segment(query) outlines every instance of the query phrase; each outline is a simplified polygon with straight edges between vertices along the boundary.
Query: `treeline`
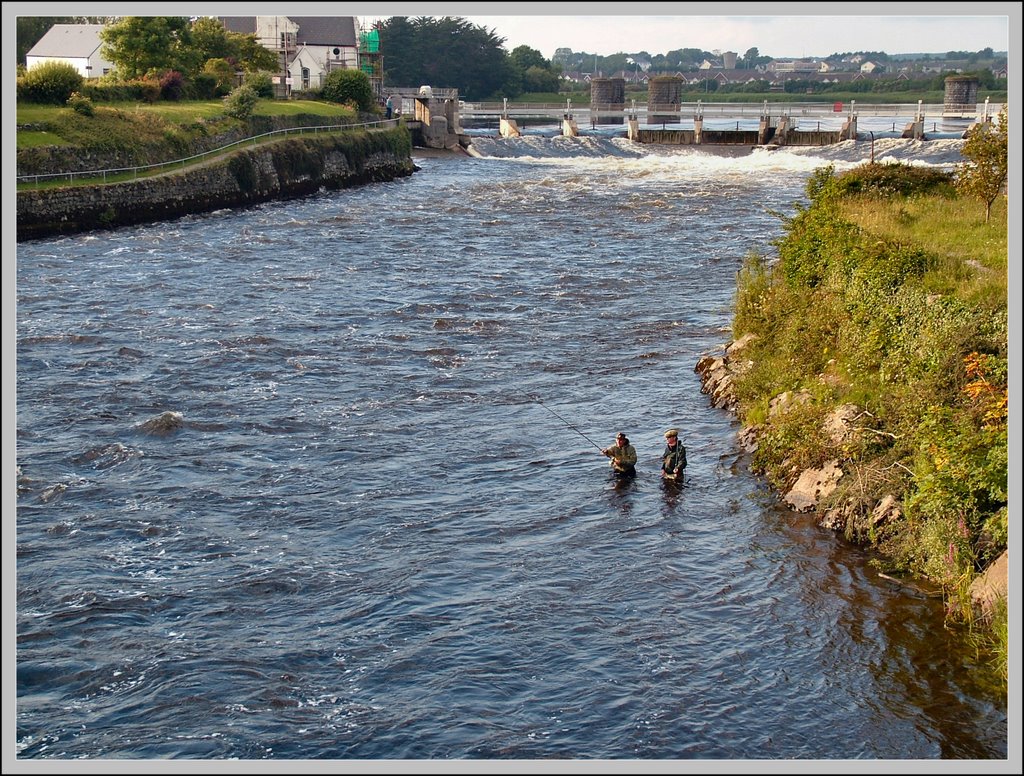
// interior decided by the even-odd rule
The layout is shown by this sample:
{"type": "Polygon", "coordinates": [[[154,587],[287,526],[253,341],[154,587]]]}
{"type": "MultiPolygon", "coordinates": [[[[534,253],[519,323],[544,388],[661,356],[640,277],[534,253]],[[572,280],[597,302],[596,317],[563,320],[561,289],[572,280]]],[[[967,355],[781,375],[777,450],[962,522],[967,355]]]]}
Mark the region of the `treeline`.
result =
{"type": "Polygon", "coordinates": [[[385,83],[399,86],[415,86],[425,84],[458,89],[460,95],[468,99],[513,98],[525,92],[558,92],[561,69],[553,65],[538,51],[527,46],[519,46],[509,53],[503,48],[504,38],[498,37],[493,30],[478,26],[458,17],[414,17],[395,16],[388,19],[380,26],[379,32],[385,67],[385,83]]]}
{"type": "MultiPolygon", "coordinates": [[[[824,83],[819,79],[789,78],[783,83],[783,92],[794,94],[865,93],[944,92],[945,80],[951,73],[942,73],[915,77],[911,74],[907,77],[885,74],[855,81],[824,83]]],[[[764,78],[742,83],[719,84],[710,73],[707,91],[725,93],[767,93],[773,91],[771,82],[764,78]]],[[[1006,78],[998,78],[988,69],[957,74],[976,78],[980,88],[1000,92],[1006,91],[1008,83],[1006,78]]],[[[698,88],[705,88],[703,83],[698,88]]]]}

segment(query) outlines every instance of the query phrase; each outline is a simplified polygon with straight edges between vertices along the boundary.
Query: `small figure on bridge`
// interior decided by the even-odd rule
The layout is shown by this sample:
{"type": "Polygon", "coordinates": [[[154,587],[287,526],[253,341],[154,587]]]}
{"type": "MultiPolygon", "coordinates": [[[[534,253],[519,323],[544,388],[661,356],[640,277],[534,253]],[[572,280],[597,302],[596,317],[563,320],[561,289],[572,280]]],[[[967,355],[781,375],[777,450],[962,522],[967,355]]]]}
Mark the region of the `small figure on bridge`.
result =
{"type": "Polygon", "coordinates": [[[392,117],[394,106],[394,98],[390,94],[387,98],[385,105],[386,119],[391,119],[392,117]]]}

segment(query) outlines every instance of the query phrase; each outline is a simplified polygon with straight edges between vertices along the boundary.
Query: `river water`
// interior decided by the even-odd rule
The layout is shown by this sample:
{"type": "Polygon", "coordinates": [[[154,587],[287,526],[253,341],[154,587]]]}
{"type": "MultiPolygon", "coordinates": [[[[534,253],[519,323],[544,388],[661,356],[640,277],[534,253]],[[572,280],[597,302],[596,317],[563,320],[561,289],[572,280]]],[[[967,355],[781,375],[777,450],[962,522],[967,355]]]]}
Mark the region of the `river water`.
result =
{"type": "MultiPolygon", "coordinates": [[[[770,252],[812,169],[828,162],[840,168],[867,158],[866,144],[847,142],[828,149],[707,151],[632,146],[621,138],[475,140],[481,158],[417,158],[421,170],[403,180],[134,228],[17,245],[17,534],[17,667],[17,756],[21,759],[239,759],[926,760],[1007,758],[1007,705],[992,672],[957,632],[943,628],[942,600],[912,594],[876,574],[865,552],[785,508],[746,467],[731,414],[710,407],[693,366],[728,341],[736,273],[749,251],[770,252]],[[690,454],[686,487],[666,491],[657,476],[664,429],[675,426],[690,454]],[[616,482],[599,451],[622,429],[640,453],[637,480],[616,482]]],[[[942,165],[958,159],[959,140],[890,141],[876,153],[942,165]]]]}

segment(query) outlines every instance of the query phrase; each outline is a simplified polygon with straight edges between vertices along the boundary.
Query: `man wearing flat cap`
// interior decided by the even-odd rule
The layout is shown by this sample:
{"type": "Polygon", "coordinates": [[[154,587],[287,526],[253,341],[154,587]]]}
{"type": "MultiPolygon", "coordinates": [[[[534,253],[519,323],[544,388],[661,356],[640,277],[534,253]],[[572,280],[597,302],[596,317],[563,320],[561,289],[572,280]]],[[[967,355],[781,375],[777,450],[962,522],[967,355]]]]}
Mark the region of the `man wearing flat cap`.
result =
{"type": "Polygon", "coordinates": [[[610,465],[615,473],[626,476],[634,476],[636,472],[637,452],[623,432],[618,432],[615,444],[601,451],[610,458],[610,465]]]}
{"type": "Polygon", "coordinates": [[[666,446],[663,453],[662,476],[667,480],[682,483],[687,460],[685,446],[678,440],[678,429],[672,428],[665,432],[666,446]]]}

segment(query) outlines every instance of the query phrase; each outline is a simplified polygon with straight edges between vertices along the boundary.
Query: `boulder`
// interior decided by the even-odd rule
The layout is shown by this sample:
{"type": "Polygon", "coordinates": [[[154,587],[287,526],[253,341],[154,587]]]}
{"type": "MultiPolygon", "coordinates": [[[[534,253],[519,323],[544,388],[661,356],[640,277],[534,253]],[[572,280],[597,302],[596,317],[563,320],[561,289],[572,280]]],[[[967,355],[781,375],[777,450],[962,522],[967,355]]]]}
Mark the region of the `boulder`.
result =
{"type": "Polygon", "coordinates": [[[970,599],[980,611],[983,618],[990,618],[999,601],[1006,601],[1008,593],[1008,550],[1004,550],[1002,554],[980,575],[971,584],[969,590],[970,599]]]}
{"type": "Polygon", "coordinates": [[[821,469],[806,469],[783,499],[794,510],[803,512],[815,508],[818,502],[832,493],[843,473],[836,460],[828,461],[821,469]]]}
{"type": "Polygon", "coordinates": [[[843,404],[836,408],[825,418],[824,429],[834,445],[838,446],[856,440],[861,433],[852,425],[854,420],[862,414],[860,408],[853,404],[843,404]]]}

